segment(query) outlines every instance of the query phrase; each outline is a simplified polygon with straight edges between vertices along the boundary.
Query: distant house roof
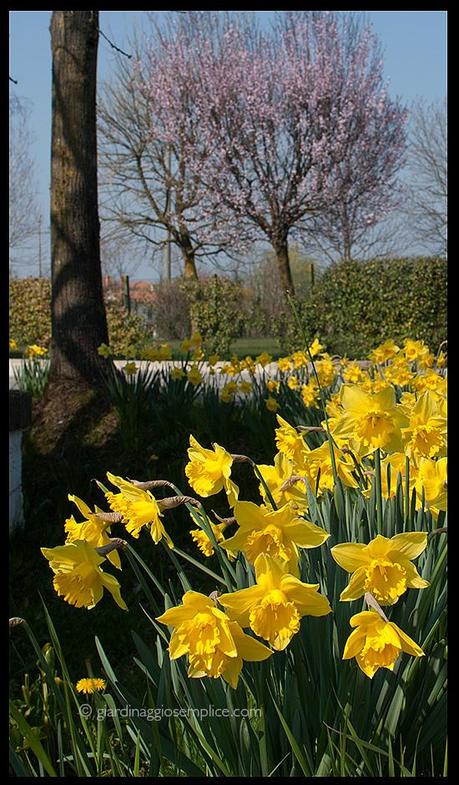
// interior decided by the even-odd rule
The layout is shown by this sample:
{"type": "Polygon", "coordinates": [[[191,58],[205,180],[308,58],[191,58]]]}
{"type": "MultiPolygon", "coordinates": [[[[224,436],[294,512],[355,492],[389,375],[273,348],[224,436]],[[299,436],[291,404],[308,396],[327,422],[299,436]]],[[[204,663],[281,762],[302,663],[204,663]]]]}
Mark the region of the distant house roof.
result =
{"type": "MultiPolygon", "coordinates": [[[[129,291],[131,301],[147,303],[152,303],[156,301],[156,292],[152,283],[144,280],[129,280],[129,291]]],[[[122,291],[122,282],[120,278],[113,278],[110,276],[103,276],[103,287],[105,294],[114,297],[121,297],[122,291]]]]}

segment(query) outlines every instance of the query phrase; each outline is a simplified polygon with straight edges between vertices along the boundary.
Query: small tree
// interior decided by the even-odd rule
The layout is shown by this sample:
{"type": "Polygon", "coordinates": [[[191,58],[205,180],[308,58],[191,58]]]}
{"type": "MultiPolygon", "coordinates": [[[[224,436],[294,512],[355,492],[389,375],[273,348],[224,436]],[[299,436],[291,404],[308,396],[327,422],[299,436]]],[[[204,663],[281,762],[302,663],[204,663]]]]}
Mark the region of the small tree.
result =
{"type": "Polygon", "coordinates": [[[365,193],[377,202],[379,215],[385,210],[389,186],[397,170],[404,147],[404,112],[399,103],[388,98],[382,78],[382,61],[376,39],[369,28],[358,23],[352,15],[327,12],[287,12],[273,31],[263,35],[255,26],[241,25],[229,19],[215,36],[209,35],[209,24],[193,24],[189,32],[182,25],[168,43],[163,64],[169,79],[151,84],[169,133],[183,136],[192,173],[200,183],[202,198],[199,205],[210,216],[232,217],[240,233],[252,239],[267,239],[274,251],[283,292],[294,292],[288,244],[293,231],[301,231],[310,216],[328,210],[345,196],[359,199],[362,205],[365,193]],[[192,84],[189,106],[177,101],[177,85],[192,84]]]}
{"type": "Polygon", "coordinates": [[[51,243],[52,265],[52,351],[50,375],[52,380],[71,379],[88,381],[95,385],[106,362],[98,355],[97,348],[102,343],[108,343],[107,325],[103,299],[100,257],[97,184],[96,129],[96,71],[98,40],[98,11],[53,11],[51,22],[52,70],[52,151],[51,174],[51,243]]]}
{"type": "MultiPolygon", "coordinates": [[[[118,56],[115,73],[105,85],[99,107],[100,150],[105,216],[157,250],[170,243],[179,250],[184,278],[198,278],[197,263],[201,257],[211,260],[229,250],[238,236],[237,228],[228,224],[219,227],[202,208],[198,177],[191,171],[188,151],[185,144],[184,127],[192,111],[196,81],[188,69],[183,72],[181,63],[184,53],[178,48],[172,53],[168,43],[168,35],[153,21],[147,44],[139,37],[131,41],[130,48],[135,56],[132,62],[118,56]],[[170,126],[170,113],[164,103],[165,94],[173,101],[175,111],[174,122],[170,126]]],[[[171,36],[175,23],[172,17],[167,28],[171,36]]]]}
{"type": "Polygon", "coordinates": [[[14,272],[17,265],[24,260],[23,255],[31,238],[37,234],[39,219],[34,171],[34,162],[32,156],[32,138],[29,126],[30,109],[24,99],[12,94],[9,99],[9,244],[10,270],[14,272]]]}
{"type": "Polygon", "coordinates": [[[446,117],[445,102],[439,101],[429,104],[419,99],[412,106],[408,156],[408,196],[404,211],[410,220],[412,233],[416,241],[424,244],[426,251],[445,256],[447,248],[446,244],[447,234],[447,166],[446,135],[446,117]]]}

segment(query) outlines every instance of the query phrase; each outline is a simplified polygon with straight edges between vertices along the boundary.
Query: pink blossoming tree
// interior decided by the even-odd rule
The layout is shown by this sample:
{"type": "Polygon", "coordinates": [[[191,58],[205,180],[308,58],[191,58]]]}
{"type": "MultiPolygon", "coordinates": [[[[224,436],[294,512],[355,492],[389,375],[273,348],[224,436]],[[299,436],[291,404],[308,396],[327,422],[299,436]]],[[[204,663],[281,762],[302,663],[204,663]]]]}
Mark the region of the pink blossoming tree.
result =
{"type": "Polygon", "coordinates": [[[321,216],[352,215],[351,227],[340,219],[344,232],[375,223],[391,208],[396,174],[403,160],[405,112],[398,100],[390,99],[383,81],[383,65],[378,44],[369,27],[360,23],[353,15],[328,12],[286,12],[268,33],[229,17],[212,22],[212,14],[195,14],[190,25],[182,21],[164,39],[160,61],[153,50],[142,93],[151,97],[151,136],[180,148],[210,232],[226,232],[229,226],[235,227],[242,241],[266,239],[273,248],[284,294],[294,292],[287,245],[291,235],[301,236],[321,216]]]}

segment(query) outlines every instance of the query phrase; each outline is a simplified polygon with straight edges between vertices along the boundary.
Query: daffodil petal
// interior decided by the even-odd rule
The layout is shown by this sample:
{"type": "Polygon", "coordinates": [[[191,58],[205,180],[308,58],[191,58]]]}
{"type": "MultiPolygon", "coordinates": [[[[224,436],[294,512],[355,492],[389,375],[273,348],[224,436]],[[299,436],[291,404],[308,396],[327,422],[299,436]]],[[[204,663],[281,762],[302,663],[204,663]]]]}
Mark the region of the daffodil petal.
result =
{"type": "Polygon", "coordinates": [[[345,646],[342,658],[343,660],[352,658],[356,656],[361,650],[363,646],[365,639],[365,631],[361,629],[354,629],[347,640],[345,646]]]}
{"type": "Polygon", "coordinates": [[[427,545],[427,532],[403,532],[405,533],[398,534],[391,538],[391,549],[389,552],[389,556],[393,550],[396,551],[405,557],[410,560],[417,558],[425,549],[427,545]]]}
{"type": "Polygon", "coordinates": [[[262,598],[265,592],[263,588],[255,584],[254,586],[237,591],[233,593],[222,594],[218,599],[219,603],[226,608],[231,619],[238,622],[243,627],[249,627],[249,616],[251,608],[262,598]]]}
{"type": "Polygon", "coordinates": [[[389,622],[394,629],[398,635],[400,639],[400,643],[402,650],[406,653],[416,657],[424,656],[424,653],[420,646],[414,641],[402,630],[393,622],[389,622]]]}
{"type": "Polygon", "coordinates": [[[366,545],[362,543],[341,543],[331,548],[331,554],[337,564],[348,572],[352,573],[364,565],[368,564],[369,560],[366,550],[366,545]]]}
{"type": "Polygon", "coordinates": [[[353,573],[347,586],[340,595],[340,601],[350,601],[360,598],[365,592],[366,573],[365,568],[360,568],[353,573]]]}

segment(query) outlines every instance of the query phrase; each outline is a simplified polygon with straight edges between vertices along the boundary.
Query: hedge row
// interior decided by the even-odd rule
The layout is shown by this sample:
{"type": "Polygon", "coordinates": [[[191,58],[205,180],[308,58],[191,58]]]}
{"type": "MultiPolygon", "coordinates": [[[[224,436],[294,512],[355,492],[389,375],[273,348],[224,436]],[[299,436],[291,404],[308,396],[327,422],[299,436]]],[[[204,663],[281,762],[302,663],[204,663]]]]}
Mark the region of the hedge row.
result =
{"type": "MultiPolygon", "coordinates": [[[[354,358],[363,357],[376,345],[389,338],[401,341],[408,337],[424,340],[434,351],[447,336],[447,263],[443,258],[405,258],[371,261],[367,262],[343,261],[333,264],[325,270],[316,283],[311,298],[299,304],[304,331],[310,337],[319,335],[330,352],[354,358]]],[[[289,313],[284,311],[284,317],[278,326],[278,336],[286,351],[302,346],[303,340],[289,313]]]]}
{"type": "MultiPolygon", "coordinates": [[[[17,342],[18,346],[22,350],[29,345],[36,344],[48,348],[51,335],[51,283],[49,279],[41,278],[10,279],[9,290],[9,335],[17,342]]],[[[130,349],[140,352],[144,347],[152,342],[152,337],[143,319],[133,313],[129,315],[123,307],[115,303],[107,303],[106,308],[110,345],[117,355],[126,356],[130,349]]]]}
{"type": "MultiPolygon", "coordinates": [[[[331,353],[361,359],[376,345],[389,338],[401,341],[408,337],[424,340],[433,351],[446,339],[447,323],[447,264],[445,259],[436,258],[405,258],[364,262],[342,261],[327,268],[317,280],[311,295],[297,305],[302,324],[302,330],[297,326],[290,310],[285,309],[278,318],[265,319],[260,306],[245,287],[217,277],[185,287],[186,293],[179,282],[171,284],[166,309],[177,325],[182,313],[183,329],[190,323],[202,332],[210,350],[222,351],[237,337],[248,333],[260,323],[269,324],[269,332],[276,335],[283,351],[291,351],[304,346],[303,332],[309,338],[318,335],[331,353]]],[[[10,280],[10,335],[22,348],[32,343],[48,346],[51,332],[50,307],[50,280],[27,278],[10,280]]],[[[125,354],[128,348],[139,351],[152,340],[151,329],[139,316],[128,314],[120,305],[106,305],[111,345],[116,354],[125,354]]],[[[158,312],[156,327],[160,338],[170,338],[164,334],[164,320],[158,312]]],[[[164,299],[159,291],[159,303],[164,299]]]]}

